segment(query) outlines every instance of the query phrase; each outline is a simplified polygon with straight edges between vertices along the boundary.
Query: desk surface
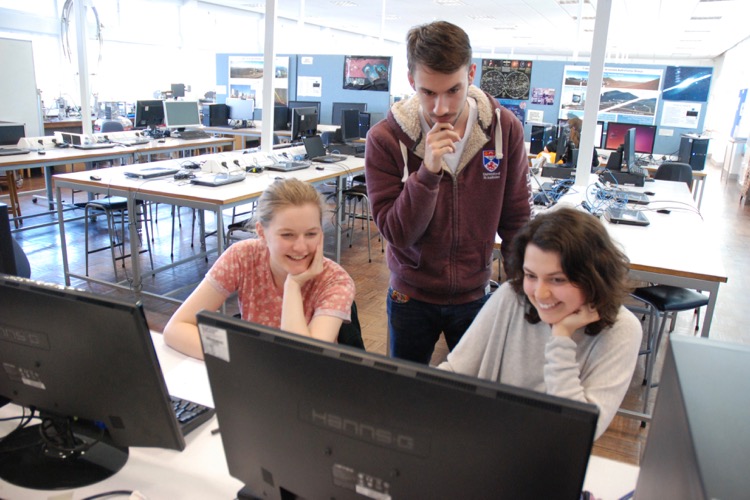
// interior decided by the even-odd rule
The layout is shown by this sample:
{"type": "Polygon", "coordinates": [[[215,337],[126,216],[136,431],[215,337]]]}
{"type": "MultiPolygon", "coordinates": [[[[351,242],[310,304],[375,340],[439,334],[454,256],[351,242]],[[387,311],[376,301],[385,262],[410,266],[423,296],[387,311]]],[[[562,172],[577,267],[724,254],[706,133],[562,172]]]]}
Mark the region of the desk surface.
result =
{"type": "MultiPolygon", "coordinates": [[[[647,182],[643,188],[629,187],[624,189],[639,192],[649,191],[655,193],[649,196],[652,201],[647,205],[630,205],[630,207],[643,210],[650,222],[649,226],[643,227],[609,223],[604,222],[610,234],[622,247],[629,258],[631,269],[723,283],[727,281],[727,273],[718,251],[717,242],[719,238],[715,233],[717,228],[704,222],[685,183],[658,180],[651,182],[647,182]],[[670,214],[656,213],[660,209],[670,209],[670,214]]],[[[581,187],[575,185],[559,202],[577,206],[587,195],[581,187]]],[[[540,179],[541,183],[551,179],[540,179]]]]}
{"type": "MultiPolygon", "coordinates": [[[[150,499],[203,499],[234,498],[242,483],[229,475],[220,436],[210,432],[218,426],[215,417],[186,437],[186,450],[179,452],[171,450],[144,448],[130,448],[130,456],[124,468],[108,480],[83,488],[46,493],[22,488],[0,481],[0,497],[17,499],[62,497],[78,499],[113,490],[137,490],[150,499]]],[[[152,333],[152,339],[164,373],[167,386],[171,394],[211,406],[213,402],[204,363],[180,354],[164,345],[161,333],[152,333]]],[[[639,467],[592,456],[589,462],[584,487],[598,498],[604,500],[616,500],[635,488],[639,467]]],[[[17,414],[18,407],[10,405],[0,409],[0,417],[17,414]]],[[[1,422],[0,429],[4,432],[16,426],[11,422],[1,422]]]]}

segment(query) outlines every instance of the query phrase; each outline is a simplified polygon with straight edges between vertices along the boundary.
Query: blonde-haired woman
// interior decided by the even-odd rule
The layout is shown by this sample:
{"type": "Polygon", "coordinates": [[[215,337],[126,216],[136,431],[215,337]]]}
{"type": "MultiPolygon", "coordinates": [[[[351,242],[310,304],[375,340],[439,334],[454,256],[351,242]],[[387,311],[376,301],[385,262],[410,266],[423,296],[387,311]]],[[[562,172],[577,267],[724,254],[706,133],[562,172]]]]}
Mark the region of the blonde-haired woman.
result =
{"type": "Polygon", "coordinates": [[[203,358],[195,314],[201,310],[217,310],[232,293],[237,292],[241,317],[246,320],[335,343],[342,322],[349,322],[355,291],[353,280],[343,268],[323,255],[322,201],[319,194],[311,185],[295,179],[275,181],[259,198],[256,226],[258,239],[240,241],[229,247],[214,264],[204,279],[173,315],[164,329],[164,341],[173,348],[195,358],[203,358]]]}

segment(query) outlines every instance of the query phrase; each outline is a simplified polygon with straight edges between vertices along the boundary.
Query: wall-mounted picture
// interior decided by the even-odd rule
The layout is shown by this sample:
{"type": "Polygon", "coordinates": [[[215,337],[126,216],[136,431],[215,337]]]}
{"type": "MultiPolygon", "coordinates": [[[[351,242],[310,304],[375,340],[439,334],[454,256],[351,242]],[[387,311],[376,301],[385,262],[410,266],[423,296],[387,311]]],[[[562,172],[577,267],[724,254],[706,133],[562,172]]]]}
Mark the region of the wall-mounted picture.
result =
{"type": "MultiPolygon", "coordinates": [[[[254,95],[256,108],[262,108],[263,98],[263,82],[264,62],[262,56],[229,56],[228,65],[229,76],[228,81],[230,97],[248,98],[254,95]]],[[[275,58],[274,71],[274,103],[279,104],[286,104],[287,100],[289,57],[280,56],[275,58]]]]}
{"type": "Polygon", "coordinates": [[[481,69],[480,88],[496,98],[501,99],[521,99],[525,100],[529,98],[532,67],[532,61],[507,60],[483,59],[481,69]]]}
{"type": "Polygon", "coordinates": [[[670,101],[683,101],[706,102],[708,98],[712,74],[712,68],[708,67],[691,67],[667,66],[664,80],[664,85],[662,93],[662,99],[670,101]]]}
{"type": "Polygon", "coordinates": [[[344,63],[344,74],[343,89],[360,90],[388,91],[391,71],[391,57],[363,56],[345,56],[344,63]]]}

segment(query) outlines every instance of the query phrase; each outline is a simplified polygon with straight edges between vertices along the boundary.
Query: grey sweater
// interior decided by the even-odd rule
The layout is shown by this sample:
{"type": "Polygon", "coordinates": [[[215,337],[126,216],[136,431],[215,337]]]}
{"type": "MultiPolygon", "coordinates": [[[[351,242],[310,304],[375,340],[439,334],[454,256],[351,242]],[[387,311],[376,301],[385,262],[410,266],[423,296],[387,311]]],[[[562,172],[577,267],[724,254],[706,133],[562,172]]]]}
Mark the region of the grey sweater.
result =
{"type": "Polygon", "coordinates": [[[532,325],[524,317],[524,305],[519,297],[506,282],[490,298],[456,347],[438,368],[597,405],[600,412],[596,434],[597,439],[605,432],[620,405],[632,378],[641,343],[642,327],[636,317],[623,306],[614,325],[593,336],[586,335],[581,328],[570,338],[552,336],[550,325],[543,322],[532,325]]]}

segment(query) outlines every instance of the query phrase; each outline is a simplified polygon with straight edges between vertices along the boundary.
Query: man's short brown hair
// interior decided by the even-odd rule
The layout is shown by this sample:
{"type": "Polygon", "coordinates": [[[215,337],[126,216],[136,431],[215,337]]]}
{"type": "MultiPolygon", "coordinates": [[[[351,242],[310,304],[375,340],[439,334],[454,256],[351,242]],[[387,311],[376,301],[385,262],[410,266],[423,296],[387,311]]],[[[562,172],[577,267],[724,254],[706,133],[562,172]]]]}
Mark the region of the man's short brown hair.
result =
{"type": "Polygon", "coordinates": [[[467,33],[459,27],[451,23],[443,21],[437,21],[427,24],[417,26],[409,30],[406,38],[407,46],[407,60],[409,73],[413,75],[417,65],[423,65],[433,71],[445,74],[451,74],[471,64],[472,50],[467,33]]]}

